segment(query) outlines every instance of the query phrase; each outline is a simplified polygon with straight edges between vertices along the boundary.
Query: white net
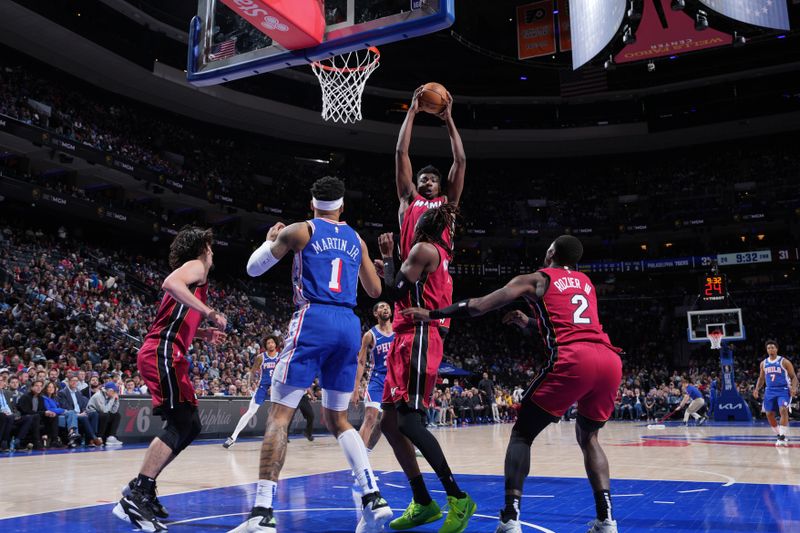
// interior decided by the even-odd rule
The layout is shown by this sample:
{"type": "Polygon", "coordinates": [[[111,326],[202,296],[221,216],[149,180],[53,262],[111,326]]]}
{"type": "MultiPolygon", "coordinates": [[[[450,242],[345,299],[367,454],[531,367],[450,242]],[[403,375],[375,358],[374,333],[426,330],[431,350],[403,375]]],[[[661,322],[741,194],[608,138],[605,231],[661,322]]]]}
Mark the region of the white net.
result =
{"type": "Polygon", "coordinates": [[[335,122],[354,123],[362,119],[361,106],[362,95],[366,82],[373,71],[379,66],[380,54],[376,47],[369,48],[356,51],[311,63],[312,68],[320,83],[322,91],[322,116],[324,120],[331,120],[335,122]]]}
{"type": "Polygon", "coordinates": [[[721,349],[721,345],[723,338],[723,333],[716,331],[708,334],[708,338],[711,345],[711,349],[721,349]]]}

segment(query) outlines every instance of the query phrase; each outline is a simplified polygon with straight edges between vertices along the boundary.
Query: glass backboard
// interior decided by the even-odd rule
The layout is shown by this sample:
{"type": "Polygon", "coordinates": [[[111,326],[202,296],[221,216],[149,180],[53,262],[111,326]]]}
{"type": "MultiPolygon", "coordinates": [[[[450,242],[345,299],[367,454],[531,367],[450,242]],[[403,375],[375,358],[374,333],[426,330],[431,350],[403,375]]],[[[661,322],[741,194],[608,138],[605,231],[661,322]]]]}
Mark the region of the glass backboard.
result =
{"type": "Polygon", "coordinates": [[[198,14],[191,21],[187,73],[188,80],[195,85],[211,85],[298,65],[367,47],[425,35],[451,26],[454,21],[454,0],[324,0],[326,29],[322,45],[302,50],[288,50],[257,29],[229,8],[220,0],[198,0],[198,14]]]}
{"type": "Polygon", "coordinates": [[[708,342],[708,334],[715,331],[721,331],[723,335],[722,340],[741,340],[745,339],[745,332],[740,308],[732,308],[728,309],[721,309],[694,311],[687,311],[688,327],[688,342],[708,342]]]}

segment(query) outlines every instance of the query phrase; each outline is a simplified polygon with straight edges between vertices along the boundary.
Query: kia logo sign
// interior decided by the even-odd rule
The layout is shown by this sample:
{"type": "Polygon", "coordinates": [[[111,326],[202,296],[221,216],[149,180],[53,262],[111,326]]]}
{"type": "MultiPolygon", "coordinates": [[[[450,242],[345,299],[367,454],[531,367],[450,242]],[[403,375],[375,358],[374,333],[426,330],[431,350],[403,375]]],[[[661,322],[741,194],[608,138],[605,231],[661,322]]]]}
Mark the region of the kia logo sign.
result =
{"type": "Polygon", "coordinates": [[[743,404],[741,403],[736,404],[730,403],[726,403],[728,404],[721,404],[720,403],[719,408],[723,410],[732,410],[743,409],[743,404]]]}

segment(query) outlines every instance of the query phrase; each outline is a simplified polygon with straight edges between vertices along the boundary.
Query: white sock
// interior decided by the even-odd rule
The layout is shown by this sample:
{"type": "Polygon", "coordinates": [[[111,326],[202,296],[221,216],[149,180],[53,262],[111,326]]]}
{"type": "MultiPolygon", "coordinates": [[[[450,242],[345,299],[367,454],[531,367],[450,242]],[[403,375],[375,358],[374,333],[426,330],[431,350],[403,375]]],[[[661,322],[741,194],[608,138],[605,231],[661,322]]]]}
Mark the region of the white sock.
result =
{"type": "Polygon", "coordinates": [[[340,434],[337,440],[344,453],[347,460],[356,479],[364,494],[370,494],[378,491],[377,483],[374,474],[370,465],[367,452],[362,439],[355,429],[351,429],[340,434]]]}
{"type": "Polygon", "coordinates": [[[371,454],[373,450],[370,448],[365,448],[368,456],[371,455],[371,454]]]}
{"type": "Polygon", "coordinates": [[[240,432],[244,429],[250,420],[255,415],[258,410],[260,406],[254,402],[251,402],[246,412],[242,416],[238,422],[234,432],[231,436],[232,440],[236,441],[240,432]]]}
{"type": "Polygon", "coordinates": [[[771,428],[776,435],[779,435],[780,433],[779,426],[771,426],[771,428]]]}
{"type": "Polygon", "coordinates": [[[699,414],[695,413],[692,413],[691,415],[695,420],[699,420],[701,418],[699,414]]]}
{"type": "Polygon", "coordinates": [[[777,429],[778,429],[778,435],[788,436],[788,426],[780,425],[779,425],[777,429]]]}
{"type": "Polygon", "coordinates": [[[269,509],[273,508],[273,499],[277,489],[277,482],[268,480],[262,480],[258,480],[258,484],[255,503],[255,507],[261,507],[269,509]]]}

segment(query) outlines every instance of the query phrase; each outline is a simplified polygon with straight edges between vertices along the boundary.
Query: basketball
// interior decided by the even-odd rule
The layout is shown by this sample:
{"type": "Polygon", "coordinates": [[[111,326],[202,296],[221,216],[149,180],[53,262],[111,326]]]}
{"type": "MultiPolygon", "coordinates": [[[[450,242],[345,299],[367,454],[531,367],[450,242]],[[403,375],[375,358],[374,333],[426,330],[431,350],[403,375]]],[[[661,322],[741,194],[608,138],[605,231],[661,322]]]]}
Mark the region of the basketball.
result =
{"type": "Polygon", "coordinates": [[[433,114],[438,114],[442,112],[447,105],[449,99],[447,89],[442,85],[435,82],[429,82],[424,85],[420,93],[418,98],[420,109],[425,112],[433,114]]]}

